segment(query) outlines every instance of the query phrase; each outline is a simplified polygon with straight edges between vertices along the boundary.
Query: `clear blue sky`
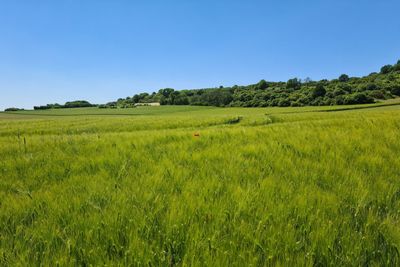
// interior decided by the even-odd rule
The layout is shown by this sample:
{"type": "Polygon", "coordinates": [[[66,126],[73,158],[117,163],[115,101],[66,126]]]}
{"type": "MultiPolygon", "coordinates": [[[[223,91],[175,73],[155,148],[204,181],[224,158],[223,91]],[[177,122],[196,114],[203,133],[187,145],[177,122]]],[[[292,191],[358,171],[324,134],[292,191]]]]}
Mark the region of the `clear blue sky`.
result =
{"type": "Polygon", "coordinates": [[[95,103],[102,103],[142,92],[149,92],[168,87],[178,89],[251,84],[261,80],[286,80],[293,77],[319,79],[336,77],[342,73],[357,76],[376,71],[383,65],[396,62],[400,57],[400,0],[279,0],[270,1],[202,0],[137,1],[109,0],[0,0],[0,109],[12,106],[29,108],[36,105],[80,99],[85,99],[95,103]]]}

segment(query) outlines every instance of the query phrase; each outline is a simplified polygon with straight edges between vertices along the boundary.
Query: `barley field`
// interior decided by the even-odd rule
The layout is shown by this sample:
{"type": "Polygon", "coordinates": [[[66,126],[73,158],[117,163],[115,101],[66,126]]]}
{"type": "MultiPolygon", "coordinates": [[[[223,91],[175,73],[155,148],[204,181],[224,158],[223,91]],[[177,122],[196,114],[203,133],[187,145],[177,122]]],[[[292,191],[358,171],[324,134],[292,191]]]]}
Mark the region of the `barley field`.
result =
{"type": "Polygon", "coordinates": [[[0,266],[400,266],[400,107],[396,101],[383,104],[362,106],[286,108],[227,108],[170,106],[107,110],[93,108],[0,113],[0,266]]]}

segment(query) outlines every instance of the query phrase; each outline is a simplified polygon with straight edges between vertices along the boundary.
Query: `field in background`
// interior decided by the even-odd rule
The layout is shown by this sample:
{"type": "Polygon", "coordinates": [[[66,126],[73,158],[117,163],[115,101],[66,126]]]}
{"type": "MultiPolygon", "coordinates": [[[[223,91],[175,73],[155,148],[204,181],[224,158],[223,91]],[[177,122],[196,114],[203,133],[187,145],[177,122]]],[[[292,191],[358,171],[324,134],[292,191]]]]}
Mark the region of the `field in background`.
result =
{"type": "MultiPolygon", "coordinates": [[[[93,108],[0,113],[0,266],[37,265],[167,265],[244,266],[281,265],[285,266],[304,265],[335,266],[358,265],[396,266],[400,264],[400,105],[373,104],[366,106],[283,108],[226,108],[173,106],[107,110],[93,108]]],[[[398,104],[398,99],[383,104],[398,104]]]]}

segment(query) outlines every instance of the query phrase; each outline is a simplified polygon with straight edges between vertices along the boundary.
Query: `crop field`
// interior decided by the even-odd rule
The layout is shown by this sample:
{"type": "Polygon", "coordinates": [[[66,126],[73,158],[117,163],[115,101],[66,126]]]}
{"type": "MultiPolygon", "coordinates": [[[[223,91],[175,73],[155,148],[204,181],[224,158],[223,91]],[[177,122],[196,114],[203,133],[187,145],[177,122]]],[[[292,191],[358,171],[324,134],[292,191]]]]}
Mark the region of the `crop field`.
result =
{"type": "Polygon", "coordinates": [[[400,266],[400,106],[397,98],[391,102],[361,106],[285,108],[224,108],[180,106],[142,107],[130,109],[106,109],[88,108],[0,113],[0,266],[400,266]]]}

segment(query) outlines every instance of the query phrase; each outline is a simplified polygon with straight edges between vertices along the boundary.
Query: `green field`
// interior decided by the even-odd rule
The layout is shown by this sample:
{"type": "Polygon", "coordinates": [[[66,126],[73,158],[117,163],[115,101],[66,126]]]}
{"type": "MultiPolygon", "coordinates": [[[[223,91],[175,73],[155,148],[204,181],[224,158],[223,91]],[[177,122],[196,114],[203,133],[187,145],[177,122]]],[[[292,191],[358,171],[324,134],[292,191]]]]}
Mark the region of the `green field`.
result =
{"type": "Polygon", "coordinates": [[[390,102],[361,106],[282,108],[225,108],[180,106],[144,107],[129,109],[69,109],[0,113],[0,266],[277,266],[400,266],[400,106],[396,98],[390,102]]]}

